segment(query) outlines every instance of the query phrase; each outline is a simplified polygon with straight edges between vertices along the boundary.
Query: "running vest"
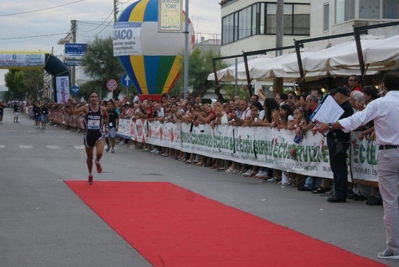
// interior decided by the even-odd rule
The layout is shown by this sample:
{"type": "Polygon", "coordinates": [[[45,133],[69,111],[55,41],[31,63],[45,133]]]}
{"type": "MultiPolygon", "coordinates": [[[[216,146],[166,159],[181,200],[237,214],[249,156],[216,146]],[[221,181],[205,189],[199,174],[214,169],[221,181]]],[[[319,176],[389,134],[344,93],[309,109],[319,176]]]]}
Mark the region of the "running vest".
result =
{"type": "Polygon", "coordinates": [[[85,128],[88,130],[100,130],[102,126],[102,119],[101,108],[99,105],[97,111],[93,111],[92,112],[91,107],[89,104],[88,108],[88,112],[85,116],[84,118],[85,128]]]}

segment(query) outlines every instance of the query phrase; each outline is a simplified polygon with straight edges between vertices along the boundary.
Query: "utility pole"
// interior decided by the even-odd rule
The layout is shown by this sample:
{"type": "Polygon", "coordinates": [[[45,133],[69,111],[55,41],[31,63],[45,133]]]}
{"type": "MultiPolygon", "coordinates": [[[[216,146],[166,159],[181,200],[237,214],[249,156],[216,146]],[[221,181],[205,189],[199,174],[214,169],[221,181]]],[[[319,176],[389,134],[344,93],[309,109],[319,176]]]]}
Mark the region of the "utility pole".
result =
{"type": "MultiPolygon", "coordinates": [[[[284,0],[277,0],[276,21],[276,48],[283,47],[283,40],[284,20],[284,0]]],[[[283,79],[281,78],[273,78],[273,92],[274,94],[283,92],[283,79]]],[[[281,55],[283,51],[279,50],[276,50],[276,57],[281,55]]]]}
{"type": "Polygon", "coordinates": [[[189,0],[185,0],[185,28],[184,26],[185,42],[184,61],[184,86],[183,90],[184,94],[184,99],[186,99],[186,94],[188,91],[188,76],[189,72],[188,70],[189,54],[188,49],[189,51],[189,39],[190,35],[189,30],[189,0]]]}
{"type": "MultiPolygon", "coordinates": [[[[72,43],[76,43],[76,35],[77,27],[76,20],[71,20],[71,27],[72,39],[72,43]]],[[[71,87],[75,86],[75,66],[71,66],[71,87]]]]}
{"type": "Polygon", "coordinates": [[[118,2],[118,0],[114,0],[114,23],[116,23],[118,11],[118,6],[117,8],[118,2]]]}

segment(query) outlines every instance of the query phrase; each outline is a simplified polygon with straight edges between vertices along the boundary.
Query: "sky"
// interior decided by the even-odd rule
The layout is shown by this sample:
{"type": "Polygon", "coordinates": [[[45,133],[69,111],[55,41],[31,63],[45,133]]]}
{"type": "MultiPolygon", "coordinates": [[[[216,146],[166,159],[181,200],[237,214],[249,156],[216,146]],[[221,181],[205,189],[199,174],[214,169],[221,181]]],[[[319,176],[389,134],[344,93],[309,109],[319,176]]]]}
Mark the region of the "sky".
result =
{"type": "MultiPolygon", "coordinates": [[[[71,20],[77,20],[78,26],[77,41],[81,38],[93,38],[97,34],[103,34],[107,31],[112,31],[114,0],[0,0],[0,21],[2,26],[0,28],[0,51],[37,51],[52,52],[56,55],[60,55],[64,54],[64,45],[58,45],[57,42],[66,36],[70,30],[71,26],[71,20]]],[[[219,0],[189,0],[189,16],[192,21],[197,38],[203,37],[206,39],[220,38],[220,29],[221,29],[219,0]]],[[[127,7],[137,0],[118,0],[118,9],[120,13],[127,7]]],[[[5,86],[4,75],[9,71],[0,69],[0,91],[7,90],[5,86]]],[[[182,0],[184,5],[186,0],[182,0]]]]}

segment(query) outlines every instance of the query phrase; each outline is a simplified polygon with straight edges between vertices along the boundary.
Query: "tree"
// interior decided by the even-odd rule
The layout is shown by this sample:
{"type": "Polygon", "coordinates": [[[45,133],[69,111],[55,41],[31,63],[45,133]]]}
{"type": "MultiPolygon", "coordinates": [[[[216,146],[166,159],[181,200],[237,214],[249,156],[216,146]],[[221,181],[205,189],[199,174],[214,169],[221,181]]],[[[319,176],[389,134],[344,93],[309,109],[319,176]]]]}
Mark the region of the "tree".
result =
{"type": "MultiPolygon", "coordinates": [[[[80,85],[80,89],[79,97],[86,96],[93,90],[100,90],[100,95],[106,95],[108,92],[106,85],[107,81],[111,79],[119,80],[120,77],[124,75],[124,70],[118,59],[113,54],[113,46],[111,37],[102,39],[96,36],[95,40],[88,44],[86,53],[82,60],[82,64],[85,72],[93,80],[80,85]]],[[[119,83],[117,89],[113,91],[113,98],[117,98],[121,91],[119,83]]]]}
{"type": "Polygon", "coordinates": [[[43,89],[44,85],[43,79],[44,75],[44,70],[11,70],[5,74],[5,84],[8,89],[3,98],[7,101],[15,99],[23,99],[27,98],[29,99],[38,100],[42,98],[43,89]]]}
{"type": "MultiPolygon", "coordinates": [[[[212,58],[220,57],[220,53],[217,53],[212,50],[205,51],[205,52],[197,48],[195,48],[189,58],[189,86],[193,87],[192,95],[195,99],[196,96],[203,96],[211,87],[215,87],[215,82],[207,80],[209,73],[213,72],[212,58]]],[[[180,75],[178,80],[172,90],[172,94],[177,95],[183,87],[184,81],[184,75],[180,75]]],[[[216,61],[216,68],[219,69],[225,68],[227,65],[222,61],[216,61]]],[[[182,71],[184,67],[183,65],[182,71]]]]}

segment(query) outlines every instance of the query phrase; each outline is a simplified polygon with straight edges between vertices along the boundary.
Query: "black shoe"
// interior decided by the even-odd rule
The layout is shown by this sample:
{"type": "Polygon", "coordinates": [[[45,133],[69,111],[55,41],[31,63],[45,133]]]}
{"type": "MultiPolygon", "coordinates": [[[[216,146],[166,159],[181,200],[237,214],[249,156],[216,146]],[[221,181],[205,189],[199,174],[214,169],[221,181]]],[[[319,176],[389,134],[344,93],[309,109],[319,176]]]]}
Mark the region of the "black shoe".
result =
{"type": "Polygon", "coordinates": [[[312,191],[310,189],[305,186],[302,186],[297,188],[299,192],[300,191],[312,191]]]}
{"type": "Polygon", "coordinates": [[[355,194],[353,198],[353,200],[358,201],[363,201],[368,199],[364,196],[360,194],[360,195],[355,194]]]}
{"type": "Polygon", "coordinates": [[[346,198],[339,198],[334,196],[327,199],[327,201],[331,203],[344,203],[346,202],[346,198]]]}
{"type": "Polygon", "coordinates": [[[383,205],[382,200],[381,198],[377,198],[373,196],[369,198],[365,203],[368,205],[374,205],[379,206],[383,205]]]}

